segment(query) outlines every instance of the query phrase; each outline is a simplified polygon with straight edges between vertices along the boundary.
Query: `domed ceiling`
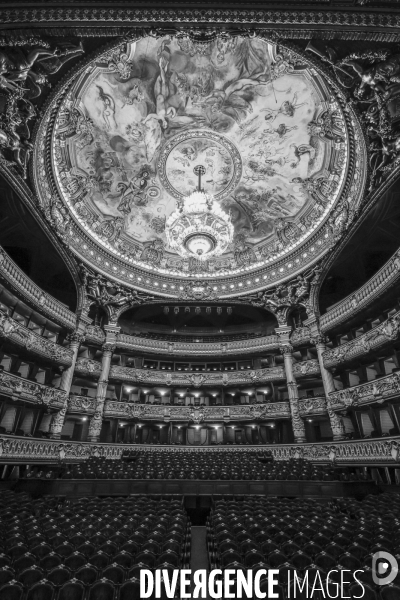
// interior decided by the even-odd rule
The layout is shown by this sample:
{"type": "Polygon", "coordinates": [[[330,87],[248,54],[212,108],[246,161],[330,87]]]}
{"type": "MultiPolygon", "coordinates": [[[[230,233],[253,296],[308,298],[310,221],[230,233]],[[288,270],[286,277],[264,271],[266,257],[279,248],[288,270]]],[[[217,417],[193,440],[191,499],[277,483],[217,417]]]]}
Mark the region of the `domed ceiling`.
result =
{"type": "Polygon", "coordinates": [[[219,297],[265,288],[314,264],[349,223],[362,195],[365,183],[365,147],[358,122],[339,91],[307,59],[292,50],[278,47],[258,38],[220,36],[210,42],[199,42],[182,35],[178,37],[147,37],[116,47],[91,60],[53,95],[36,137],[35,179],[42,209],[63,238],[82,260],[107,275],[129,285],[174,296],[179,295],[189,280],[206,280],[219,297]],[[185,209],[185,199],[198,189],[204,192],[203,208],[185,209]],[[201,211],[209,226],[203,237],[185,242],[186,231],[199,230],[201,211]],[[189,220],[176,222],[174,214],[191,212],[189,220]],[[223,225],[227,234],[216,250],[223,225]]]}

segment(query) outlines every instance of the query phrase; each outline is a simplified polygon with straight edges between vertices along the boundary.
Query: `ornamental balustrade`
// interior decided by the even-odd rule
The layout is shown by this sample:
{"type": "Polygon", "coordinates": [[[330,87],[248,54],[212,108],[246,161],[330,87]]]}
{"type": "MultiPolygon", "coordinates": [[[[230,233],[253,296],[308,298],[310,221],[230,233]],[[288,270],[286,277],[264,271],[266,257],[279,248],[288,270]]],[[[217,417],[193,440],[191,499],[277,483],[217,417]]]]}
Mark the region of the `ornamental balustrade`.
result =
{"type": "Polygon", "coordinates": [[[71,413],[81,413],[89,415],[94,414],[95,411],[96,399],[95,397],[82,396],[71,394],[68,400],[67,411],[71,413]]]}
{"type": "Polygon", "coordinates": [[[0,394],[6,396],[12,400],[27,402],[32,404],[41,405],[59,410],[63,408],[68,394],[65,391],[50,387],[34,382],[30,381],[5,371],[0,371],[0,394]]]}
{"type": "Polygon", "coordinates": [[[300,361],[293,364],[293,372],[296,378],[296,379],[303,376],[314,374],[320,374],[320,368],[319,363],[317,359],[310,359],[312,360],[300,361]]]}
{"type": "Polygon", "coordinates": [[[47,317],[54,322],[71,330],[74,330],[76,325],[76,315],[65,306],[50,295],[45,292],[32,281],[10,258],[1,248],[0,250],[0,277],[9,284],[8,288],[15,292],[42,315],[47,317]]]}
{"type": "Polygon", "coordinates": [[[101,327],[94,325],[89,325],[86,327],[85,336],[85,340],[88,342],[96,344],[101,345],[105,342],[106,337],[104,332],[101,327]]]}
{"type": "MultiPolygon", "coordinates": [[[[264,404],[225,406],[184,406],[158,405],[116,401],[117,400],[105,400],[105,416],[113,418],[164,419],[190,421],[194,415],[201,415],[204,420],[233,419],[290,418],[289,405],[287,401],[264,404]]],[[[299,403],[299,410],[302,417],[314,415],[325,415],[327,411],[326,398],[322,396],[311,398],[300,398],[299,403]]],[[[95,410],[95,398],[71,394],[68,401],[68,412],[72,413],[93,414],[95,410]]]]}
{"type": "MultiPolygon", "coordinates": [[[[145,383],[150,385],[185,386],[192,386],[196,388],[204,386],[225,386],[245,384],[260,384],[271,381],[285,380],[284,368],[280,366],[261,369],[253,369],[222,372],[167,372],[162,370],[133,368],[113,365],[110,370],[109,378],[111,379],[133,383],[145,383]]],[[[101,363],[92,359],[78,358],[75,367],[75,371],[81,374],[99,376],[101,371],[101,363]]],[[[294,363],[294,372],[297,378],[320,373],[320,369],[317,359],[294,363]]]]}
{"type": "Polygon", "coordinates": [[[9,341],[18,346],[27,350],[32,354],[67,367],[71,365],[72,361],[72,351],[32,331],[1,311],[0,312],[0,337],[9,341]]]}
{"type": "Polygon", "coordinates": [[[110,378],[120,380],[158,385],[177,386],[189,386],[198,387],[210,385],[211,386],[226,386],[230,385],[259,383],[277,380],[283,380],[285,377],[283,367],[274,367],[255,370],[253,369],[228,372],[168,372],[161,370],[154,370],[140,369],[117,366],[112,366],[110,372],[110,378]]]}
{"type": "Polygon", "coordinates": [[[300,415],[303,417],[314,415],[325,415],[327,412],[327,402],[325,396],[317,396],[319,397],[305,398],[300,398],[298,402],[300,415]]]}
{"type": "Polygon", "coordinates": [[[400,278],[400,251],[397,251],[382,268],[365,284],[356,291],[345,298],[320,318],[320,325],[321,331],[325,333],[363,310],[397,282],[400,278]]]}
{"type": "Polygon", "coordinates": [[[76,361],[75,368],[75,372],[86,375],[100,376],[101,370],[101,362],[97,361],[87,358],[83,358],[79,357],[76,361]]]}
{"type": "Polygon", "coordinates": [[[395,314],[379,325],[371,330],[366,332],[355,339],[328,350],[323,353],[324,364],[327,368],[332,367],[344,362],[348,362],[354,359],[364,355],[385,345],[398,339],[400,330],[400,311],[395,314]]]}
{"type": "Polygon", "coordinates": [[[140,337],[131,336],[126,334],[118,334],[116,343],[117,347],[138,352],[151,352],[171,355],[175,353],[181,355],[189,356],[192,355],[199,356],[216,355],[243,354],[261,351],[277,350],[279,345],[279,339],[277,335],[273,335],[243,340],[218,342],[209,343],[205,342],[164,341],[140,337]]]}
{"type": "Polygon", "coordinates": [[[213,407],[205,406],[174,406],[128,403],[116,401],[108,400],[105,403],[104,415],[107,417],[130,418],[151,420],[180,421],[193,422],[197,423],[204,422],[214,422],[220,420],[228,421],[235,420],[247,420],[277,418],[290,418],[290,410],[288,402],[282,402],[256,405],[220,406],[213,407]]]}
{"type": "MultiPolygon", "coordinates": [[[[37,462],[50,464],[65,460],[84,461],[91,457],[103,457],[107,459],[120,459],[125,450],[140,450],[146,452],[189,452],[193,453],[216,452],[226,452],[228,457],[230,452],[249,452],[260,451],[260,445],[240,447],[235,446],[201,447],[189,447],[116,444],[89,443],[12,437],[1,434],[0,439],[0,458],[3,463],[28,463],[37,462]]],[[[288,460],[292,458],[303,458],[313,463],[332,463],[336,465],[398,465],[400,461],[400,435],[392,438],[308,444],[283,444],[263,445],[262,449],[268,449],[275,460],[288,460]]]]}
{"type": "Polygon", "coordinates": [[[387,399],[395,397],[400,394],[400,373],[395,372],[379,379],[346,389],[330,393],[328,399],[330,407],[334,410],[342,410],[352,406],[358,406],[377,402],[380,403],[387,399]]]}

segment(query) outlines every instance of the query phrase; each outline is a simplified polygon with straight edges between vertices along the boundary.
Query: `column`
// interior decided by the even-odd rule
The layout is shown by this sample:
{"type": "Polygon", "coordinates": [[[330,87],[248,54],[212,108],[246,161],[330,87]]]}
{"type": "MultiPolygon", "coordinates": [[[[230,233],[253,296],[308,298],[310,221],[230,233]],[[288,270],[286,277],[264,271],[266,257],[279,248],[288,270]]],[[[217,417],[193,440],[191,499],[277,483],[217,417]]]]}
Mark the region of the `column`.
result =
{"type": "Polygon", "coordinates": [[[321,335],[318,335],[312,340],[316,347],[323,385],[325,393],[327,406],[327,410],[333,434],[333,441],[339,441],[345,439],[345,430],[341,418],[330,408],[329,395],[330,393],[335,391],[334,379],[331,372],[324,366],[323,355],[326,349],[326,341],[325,337],[321,335]]]}
{"type": "Polygon", "coordinates": [[[287,383],[289,400],[294,438],[295,443],[302,443],[306,442],[305,428],[304,423],[299,414],[299,403],[298,388],[293,371],[293,358],[292,354],[293,348],[289,343],[279,346],[284,359],[284,364],[287,383]]]}
{"type": "Polygon", "coordinates": [[[100,377],[97,386],[95,412],[90,421],[88,437],[88,441],[93,442],[98,442],[99,440],[103,419],[104,407],[108,383],[108,379],[111,363],[112,355],[115,349],[116,336],[121,328],[110,325],[108,326],[103,326],[106,333],[106,341],[102,346],[103,351],[100,377]]]}
{"type": "MultiPolygon", "coordinates": [[[[84,339],[83,332],[78,330],[69,336],[69,347],[73,352],[71,365],[62,373],[62,375],[59,389],[64,390],[66,394],[65,404],[61,410],[54,414],[50,427],[50,437],[53,439],[60,439],[62,430],[64,425],[65,417],[67,412],[68,400],[72,382],[77,358],[80,345],[84,339]]],[[[82,330],[82,326],[78,328],[82,330]]]]}

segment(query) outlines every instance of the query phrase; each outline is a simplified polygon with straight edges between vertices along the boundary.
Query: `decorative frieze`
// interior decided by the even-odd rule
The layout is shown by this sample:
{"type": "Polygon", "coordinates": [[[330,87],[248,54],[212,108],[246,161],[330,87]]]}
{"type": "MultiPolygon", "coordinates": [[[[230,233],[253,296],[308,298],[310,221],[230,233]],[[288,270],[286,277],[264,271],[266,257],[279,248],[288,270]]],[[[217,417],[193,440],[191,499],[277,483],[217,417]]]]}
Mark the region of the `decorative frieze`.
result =
{"type": "Polygon", "coordinates": [[[319,415],[327,413],[327,402],[325,396],[320,397],[306,398],[299,398],[299,411],[301,416],[304,417],[312,415],[319,415]]]}
{"type": "Polygon", "coordinates": [[[376,402],[380,403],[385,400],[399,395],[400,391],[400,373],[396,372],[376,380],[350,388],[333,392],[329,394],[329,404],[331,409],[336,410],[342,410],[352,406],[375,403],[376,402]]]}
{"type": "Polygon", "coordinates": [[[320,373],[320,368],[319,363],[317,359],[308,360],[297,362],[293,364],[293,372],[297,380],[300,376],[312,375],[320,373]]]}
{"type": "Polygon", "coordinates": [[[131,418],[147,420],[153,420],[197,422],[214,422],[220,420],[228,421],[235,420],[247,420],[281,418],[290,418],[290,410],[288,402],[282,402],[266,404],[230,406],[218,406],[214,407],[206,406],[195,407],[191,406],[177,406],[142,404],[120,402],[116,401],[106,400],[104,412],[104,416],[110,418],[131,418]]]}
{"type": "Polygon", "coordinates": [[[309,344],[311,339],[312,335],[310,327],[306,326],[302,326],[294,330],[290,337],[290,343],[294,346],[305,344],[309,344]]]}
{"type": "Polygon", "coordinates": [[[354,339],[337,347],[328,350],[323,353],[323,359],[326,367],[332,367],[344,362],[348,362],[354,359],[364,355],[385,345],[398,339],[400,330],[400,311],[373,329],[354,339]]]}
{"type": "Polygon", "coordinates": [[[399,281],[400,277],[400,250],[398,250],[380,270],[364,285],[337,304],[320,318],[320,327],[322,332],[326,332],[336,327],[340,324],[364,310],[366,306],[371,304],[391,287],[399,281]]]}
{"type": "Polygon", "coordinates": [[[202,373],[184,372],[168,372],[160,370],[154,370],[140,369],[118,366],[113,365],[110,370],[110,378],[113,379],[148,384],[174,386],[191,386],[195,387],[210,386],[225,386],[243,384],[256,384],[270,381],[283,380],[285,377],[283,367],[275,367],[256,370],[252,369],[227,372],[206,372],[202,373]]]}
{"type": "Polygon", "coordinates": [[[68,412],[77,413],[89,414],[93,414],[95,410],[96,400],[94,397],[80,396],[73,394],[69,396],[67,408],[68,412]]]}
{"type": "Polygon", "coordinates": [[[23,438],[0,435],[0,459],[6,462],[19,462],[28,463],[36,461],[42,463],[56,463],[73,459],[74,461],[85,460],[91,457],[103,457],[107,459],[120,459],[124,451],[137,449],[146,452],[204,453],[223,452],[227,453],[238,452],[252,452],[264,449],[271,452],[274,460],[287,460],[291,458],[303,458],[314,463],[333,463],[338,465],[355,464],[361,465],[368,464],[397,465],[400,460],[400,437],[352,441],[306,444],[275,444],[267,446],[258,446],[178,447],[167,446],[87,443],[66,441],[23,438]]]}
{"type": "Polygon", "coordinates": [[[32,354],[47,359],[64,366],[70,366],[72,362],[72,351],[68,348],[61,346],[50,340],[35,333],[1,311],[0,312],[0,338],[6,339],[14,344],[27,350],[32,354]]]}
{"type": "Polygon", "coordinates": [[[75,372],[86,375],[100,376],[101,370],[101,362],[97,361],[87,358],[77,358],[75,366],[75,372]]]}
{"type": "Polygon", "coordinates": [[[94,325],[88,325],[86,328],[85,334],[85,338],[87,342],[96,344],[101,345],[105,342],[105,334],[101,327],[94,325]]]}
{"type": "Polygon", "coordinates": [[[5,371],[0,371],[0,393],[15,401],[21,401],[56,409],[63,408],[67,395],[65,391],[53,388],[24,379],[18,376],[5,371]]]}
{"type": "Polygon", "coordinates": [[[232,354],[247,354],[257,352],[275,350],[278,348],[278,336],[274,335],[260,337],[236,341],[213,342],[213,343],[204,342],[192,343],[181,341],[168,341],[156,340],[142,337],[136,337],[124,334],[119,334],[117,338],[117,347],[138,352],[146,352],[171,355],[172,354],[190,356],[207,356],[218,355],[222,357],[232,354]]]}

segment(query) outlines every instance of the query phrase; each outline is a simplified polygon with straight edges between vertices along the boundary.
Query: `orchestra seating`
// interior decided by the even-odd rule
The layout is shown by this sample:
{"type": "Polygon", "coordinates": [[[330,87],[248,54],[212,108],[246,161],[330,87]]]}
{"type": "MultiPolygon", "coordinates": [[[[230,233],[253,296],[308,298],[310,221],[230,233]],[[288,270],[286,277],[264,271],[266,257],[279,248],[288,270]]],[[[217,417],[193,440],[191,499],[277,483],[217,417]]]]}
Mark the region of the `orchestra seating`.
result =
{"type": "Polygon", "coordinates": [[[96,498],[82,498],[74,501],[48,497],[33,499],[26,494],[8,490],[0,492],[0,600],[115,600],[133,600],[139,597],[139,573],[141,568],[164,568],[169,570],[188,567],[190,559],[190,522],[182,506],[182,498],[164,499],[153,499],[148,497],[96,498]]]}
{"type": "Polygon", "coordinates": [[[294,595],[293,589],[288,590],[288,572],[296,571],[301,580],[308,570],[307,586],[310,594],[316,571],[320,573],[323,583],[329,578],[332,586],[340,576],[334,569],[354,571],[360,568],[359,578],[363,583],[366,591],[362,597],[362,588],[353,580],[344,587],[345,593],[343,597],[388,600],[400,599],[400,587],[393,584],[385,586],[376,586],[372,578],[372,556],[379,551],[390,552],[400,561],[400,496],[392,494],[383,494],[379,496],[368,496],[361,501],[350,498],[327,501],[250,496],[245,499],[222,499],[216,500],[207,524],[207,541],[211,568],[226,569],[279,569],[280,597],[315,598],[319,600],[328,596],[316,591],[313,595],[294,595]]]}

